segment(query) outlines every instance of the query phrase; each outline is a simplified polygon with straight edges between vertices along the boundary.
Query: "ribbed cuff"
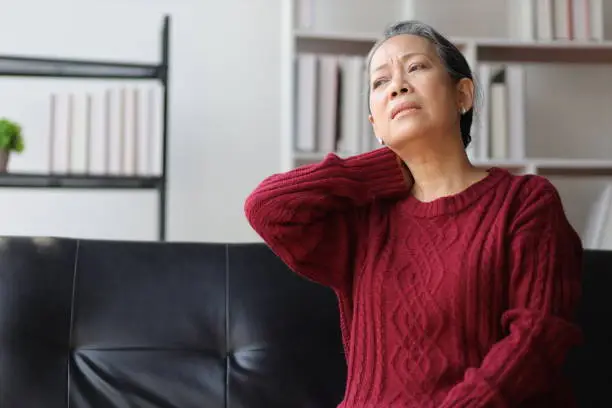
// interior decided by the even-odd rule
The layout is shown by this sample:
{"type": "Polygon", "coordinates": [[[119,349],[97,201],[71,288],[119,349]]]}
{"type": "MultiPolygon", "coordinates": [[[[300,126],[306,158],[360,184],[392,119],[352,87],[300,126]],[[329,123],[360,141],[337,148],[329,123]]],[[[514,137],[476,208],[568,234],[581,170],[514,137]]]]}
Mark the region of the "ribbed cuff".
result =
{"type": "Polygon", "coordinates": [[[409,185],[400,166],[397,155],[393,151],[388,148],[379,148],[379,149],[350,157],[344,160],[344,166],[351,171],[352,175],[351,177],[364,183],[369,195],[371,199],[380,198],[392,197],[409,193],[409,185]]]}

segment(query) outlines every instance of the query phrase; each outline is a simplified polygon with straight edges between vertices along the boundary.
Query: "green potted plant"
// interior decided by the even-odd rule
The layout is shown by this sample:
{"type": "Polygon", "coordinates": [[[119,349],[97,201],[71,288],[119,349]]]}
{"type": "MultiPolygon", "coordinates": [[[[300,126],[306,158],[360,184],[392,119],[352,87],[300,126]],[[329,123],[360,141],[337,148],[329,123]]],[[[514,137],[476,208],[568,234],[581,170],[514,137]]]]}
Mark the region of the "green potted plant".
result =
{"type": "Polygon", "coordinates": [[[20,125],[6,118],[0,118],[0,172],[7,172],[8,163],[11,152],[21,153],[24,149],[24,141],[22,133],[22,129],[20,125]]]}

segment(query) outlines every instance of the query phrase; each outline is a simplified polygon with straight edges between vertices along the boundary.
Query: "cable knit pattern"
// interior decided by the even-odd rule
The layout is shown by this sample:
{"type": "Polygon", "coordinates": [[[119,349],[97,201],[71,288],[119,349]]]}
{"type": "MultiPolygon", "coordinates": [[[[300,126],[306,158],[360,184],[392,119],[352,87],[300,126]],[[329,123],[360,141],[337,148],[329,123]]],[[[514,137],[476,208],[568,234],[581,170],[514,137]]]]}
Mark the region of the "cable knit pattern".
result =
{"type": "Polygon", "coordinates": [[[579,296],[582,249],[579,237],[567,221],[558,193],[549,181],[536,175],[515,176],[499,168],[491,168],[487,177],[458,194],[424,203],[410,195],[394,154],[386,148],[345,159],[330,154],[321,162],[266,178],[245,201],[245,212],[250,223],[277,255],[297,274],[334,289],[338,296],[344,345],[348,364],[348,380],[342,408],[384,408],[573,407],[571,395],[560,373],[567,350],[581,340],[579,329],[572,324],[574,309],[579,296]]]}

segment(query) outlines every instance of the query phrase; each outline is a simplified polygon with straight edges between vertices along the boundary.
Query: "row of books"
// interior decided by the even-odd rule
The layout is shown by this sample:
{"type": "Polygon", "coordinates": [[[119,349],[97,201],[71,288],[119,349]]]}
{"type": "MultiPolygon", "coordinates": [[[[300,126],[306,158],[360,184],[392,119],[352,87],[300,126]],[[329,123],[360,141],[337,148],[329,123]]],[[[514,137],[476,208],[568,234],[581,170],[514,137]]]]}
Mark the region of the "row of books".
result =
{"type": "Polygon", "coordinates": [[[603,41],[605,37],[605,12],[611,5],[608,0],[509,0],[510,35],[512,38],[529,41],[533,40],[542,41],[564,40],[589,41],[603,41]]]}
{"type": "Polygon", "coordinates": [[[161,99],[157,88],[125,87],[94,91],[52,93],[49,97],[47,154],[48,158],[48,171],[53,174],[79,174],[129,176],[152,176],[159,175],[161,170],[161,143],[162,131],[161,99]]]}
{"type": "Polygon", "coordinates": [[[476,67],[475,80],[480,89],[480,95],[481,99],[476,101],[476,115],[473,122],[472,133],[473,142],[468,151],[472,159],[485,160],[519,160],[525,158],[525,127],[526,119],[525,70],[523,66],[515,64],[481,63],[476,67]]]}
{"type": "Polygon", "coordinates": [[[377,145],[368,118],[367,89],[367,78],[365,74],[365,58],[361,56],[352,56],[306,53],[299,53],[295,61],[296,77],[295,89],[296,93],[295,132],[295,150],[299,152],[316,153],[336,152],[342,154],[354,154],[371,150],[377,145]]]}

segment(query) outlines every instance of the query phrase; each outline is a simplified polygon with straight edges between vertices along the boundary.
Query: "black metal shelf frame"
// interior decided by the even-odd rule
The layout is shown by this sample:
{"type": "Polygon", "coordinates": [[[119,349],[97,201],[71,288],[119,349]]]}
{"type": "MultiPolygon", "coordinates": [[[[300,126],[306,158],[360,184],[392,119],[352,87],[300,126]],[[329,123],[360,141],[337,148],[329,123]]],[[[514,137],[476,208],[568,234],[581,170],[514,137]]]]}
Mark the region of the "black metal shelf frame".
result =
{"type": "Polygon", "coordinates": [[[130,63],[123,63],[103,62],[80,60],[64,60],[41,58],[32,58],[13,56],[0,56],[0,75],[5,76],[71,78],[121,79],[157,79],[160,77],[159,70],[157,65],[149,65],[130,63]]]}
{"type": "Polygon", "coordinates": [[[46,174],[8,173],[0,174],[0,187],[13,188],[60,188],[83,189],[152,189],[158,193],[158,239],[163,242],[166,238],[167,210],[167,185],[168,163],[167,157],[168,143],[168,124],[170,37],[170,16],[164,16],[160,42],[161,53],[159,62],[155,64],[144,64],[124,62],[39,58],[0,55],[0,76],[23,77],[113,79],[158,80],[162,86],[162,122],[161,175],[152,177],[128,176],[102,176],[83,174],[46,174]]]}
{"type": "Polygon", "coordinates": [[[84,189],[157,189],[162,181],[162,177],[121,176],[109,176],[82,174],[68,174],[64,175],[58,174],[14,173],[0,174],[0,187],[9,188],[61,188],[84,189]]]}

